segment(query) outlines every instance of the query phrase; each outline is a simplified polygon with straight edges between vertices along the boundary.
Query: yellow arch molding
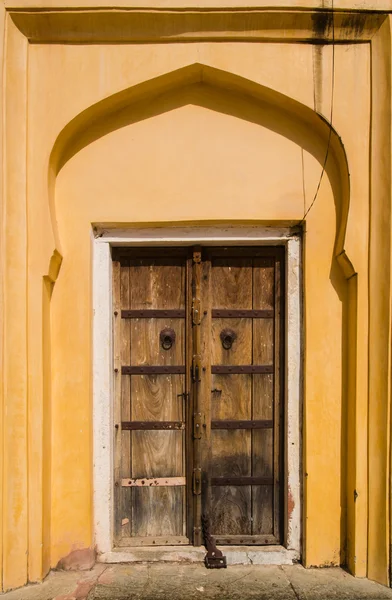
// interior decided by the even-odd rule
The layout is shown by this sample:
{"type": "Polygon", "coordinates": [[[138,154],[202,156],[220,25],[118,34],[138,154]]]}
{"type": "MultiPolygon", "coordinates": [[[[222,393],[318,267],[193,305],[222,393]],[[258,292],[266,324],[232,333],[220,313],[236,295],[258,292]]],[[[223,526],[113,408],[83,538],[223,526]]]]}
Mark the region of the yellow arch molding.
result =
{"type": "MultiPolygon", "coordinates": [[[[57,255],[61,258],[61,247],[56,216],[55,197],[55,186],[57,175],[65,164],[78,152],[89,144],[121,126],[132,122],[132,107],[166,93],[201,83],[227,93],[240,94],[259,106],[260,124],[276,131],[300,145],[315,157],[322,166],[329,137],[330,124],[320,115],[308,107],[272,89],[240,76],[206,65],[195,63],[140,83],[112,95],[90,106],[73,118],[60,132],[54,144],[49,161],[48,180],[49,190],[49,205],[57,255]],[[126,122],[122,116],[126,112],[126,122]]],[[[326,169],[333,190],[336,210],[336,231],[334,255],[346,279],[355,274],[354,268],[344,248],[350,198],[349,175],[347,159],[343,144],[336,131],[332,128],[329,154],[326,169]]]]}

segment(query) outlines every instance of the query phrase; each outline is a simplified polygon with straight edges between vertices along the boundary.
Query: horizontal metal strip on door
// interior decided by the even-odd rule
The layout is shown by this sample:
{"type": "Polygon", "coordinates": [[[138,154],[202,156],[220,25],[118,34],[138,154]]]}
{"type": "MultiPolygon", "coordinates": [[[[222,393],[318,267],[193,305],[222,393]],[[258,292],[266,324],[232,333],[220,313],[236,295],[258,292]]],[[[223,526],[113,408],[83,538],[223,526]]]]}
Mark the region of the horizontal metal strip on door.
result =
{"type": "Polygon", "coordinates": [[[162,486],[166,487],[177,486],[186,486],[186,477],[168,477],[166,478],[122,478],[122,487],[153,487],[162,486]]]}
{"type": "Polygon", "coordinates": [[[212,309],[212,317],[215,318],[273,318],[274,314],[274,310],[246,310],[218,309],[212,309]]]}
{"type": "Polygon", "coordinates": [[[230,545],[228,544],[237,545],[275,545],[280,543],[275,536],[270,534],[262,535],[241,535],[235,534],[237,535],[220,536],[222,535],[214,535],[215,540],[217,545],[230,545]]]}
{"type": "Polygon", "coordinates": [[[121,317],[125,319],[132,318],[185,318],[185,309],[172,309],[168,310],[162,309],[154,309],[138,310],[121,310],[121,317]]]}
{"type": "Polygon", "coordinates": [[[211,486],[237,486],[260,485],[274,485],[274,478],[270,477],[244,476],[239,476],[237,477],[215,477],[211,478],[211,486]]]}
{"type": "Polygon", "coordinates": [[[169,366],[160,365],[156,366],[124,366],[120,369],[123,375],[132,375],[155,374],[185,374],[185,365],[175,366],[169,366]]]}
{"type": "Polygon", "coordinates": [[[225,365],[213,365],[211,369],[212,374],[250,374],[254,373],[265,374],[273,373],[274,369],[273,365],[233,365],[229,366],[225,365]]]}
{"type": "Polygon", "coordinates": [[[273,428],[273,420],[215,420],[211,422],[211,429],[266,429],[273,428]]]}
{"type": "Polygon", "coordinates": [[[121,425],[122,430],[181,430],[185,429],[185,423],[181,421],[123,421],[121,425]]]}

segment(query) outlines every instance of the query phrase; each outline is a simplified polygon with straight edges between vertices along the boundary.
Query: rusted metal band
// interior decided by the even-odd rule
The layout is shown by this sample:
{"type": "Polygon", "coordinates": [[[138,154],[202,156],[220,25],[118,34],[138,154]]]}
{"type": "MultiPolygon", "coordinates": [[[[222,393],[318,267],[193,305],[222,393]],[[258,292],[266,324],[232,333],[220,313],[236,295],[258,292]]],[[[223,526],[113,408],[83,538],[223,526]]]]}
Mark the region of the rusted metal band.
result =
{"type": "Polygon", "coordinates": [[[241,420],[243,421],[235,420],[216,420],[211,422],[211,429],[268,429],[273,428],[273,420],[241,420]]]}
{"type": "Polygon", "coordinates": [[[121,310],[121,317],[125,319],[134,318],[185,318],[185,310],[181,309],[176,310],[174,309],[167,310],[159,309],[149,309],[145,310],[121,310]]]}
{"type": "Polygon", "coordinates": [[[185,423],[181,421],[123,421],[121,425],[122,430],[181,430],[185,429],[185,423]]]}
{"type": "Polygon", "coordinates": [[[215,318],[273,318],[274,314],[274,310],[242,310],[220,309],[212,309],[212,317],[215,318]]]}
{"type": "Polygon", "coordinates": [[[153,487],[162,486],[166,487],[177,486],[186,486],[186,477],[169,477],[167,478],[132,478],[122,479],[122,487],[153,487]]]}
{"type": "Polygon", "coordinates": [[[234,365],[230,366],[224,365],[213,365],[211,369],[212,374],[266,374],[273,373],[274,369],[273,365],[260,365],[256,366],[252,365],[234,365]]]}
{"type": "Polygon", "coordinates": [[[177,366],[161,366],[124,366],[120,369],[123,375],[133,375],[156,374],[185,374],[185,365],[177,366]]]}
{"type": "Polygon", "coordinates": [[[239,477],[219,477],[211,478],[211,486],[237,486],[260,485],[274,485],[274,479],[269,477],[263,477],[241,476],[239,477]]]}

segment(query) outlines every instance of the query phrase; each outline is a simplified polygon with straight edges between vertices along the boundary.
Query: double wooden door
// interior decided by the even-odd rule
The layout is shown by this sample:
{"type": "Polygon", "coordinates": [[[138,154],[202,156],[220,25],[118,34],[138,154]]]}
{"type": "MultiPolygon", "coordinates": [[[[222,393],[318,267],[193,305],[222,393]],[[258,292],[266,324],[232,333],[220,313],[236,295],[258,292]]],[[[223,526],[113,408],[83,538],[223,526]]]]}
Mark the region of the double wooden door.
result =
{"type": "Polygon", "coordinates": [[[283,247],[266,248],[157,248],[145,249],[113,248],[114,445],[115,545],[120,546],[203,544],[202,515],[206,515],[218,544],[281,544],[283,451],[282,442],[283,305],[283,247]]]}

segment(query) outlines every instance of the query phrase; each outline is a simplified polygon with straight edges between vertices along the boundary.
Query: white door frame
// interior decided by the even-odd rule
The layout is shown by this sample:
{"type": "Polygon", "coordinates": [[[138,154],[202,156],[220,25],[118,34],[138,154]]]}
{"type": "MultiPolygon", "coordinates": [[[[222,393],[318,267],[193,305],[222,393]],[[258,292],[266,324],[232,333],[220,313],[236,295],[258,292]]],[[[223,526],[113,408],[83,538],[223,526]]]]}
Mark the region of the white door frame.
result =
{"type": "MultiPolygon", "coordinates": [[[[113,551],[113,519],[114,515],[113,496],[113,430],[113,367],[112,344],[112,269],[111,246],[133,246],[248,245],[252,246],[271,245],[284,245],[286,249],[285,380],[285,413],[284,434],[285,440],[284,507],[284,546],[273,547],[276,553],[265,547],[265,562],[283,563],[299,561],[301,553],[301,518],[302,512],[301,477],[302,372],[302,289],[301,240],[299,234],[289,228],[277,228],[254,226],[168,227],[116,229],[94,226],[92,230],[93,324],[93,491],[95,548],[104,562],[118,562],[118,556],[113,551]]],[[[181,552],[195,548],[182,545],[181,552]]],[[[122,561],[127,549],[121,548],[122,561]]],[[[133,547],[130,557],[136,555],[133,547]]]]}

